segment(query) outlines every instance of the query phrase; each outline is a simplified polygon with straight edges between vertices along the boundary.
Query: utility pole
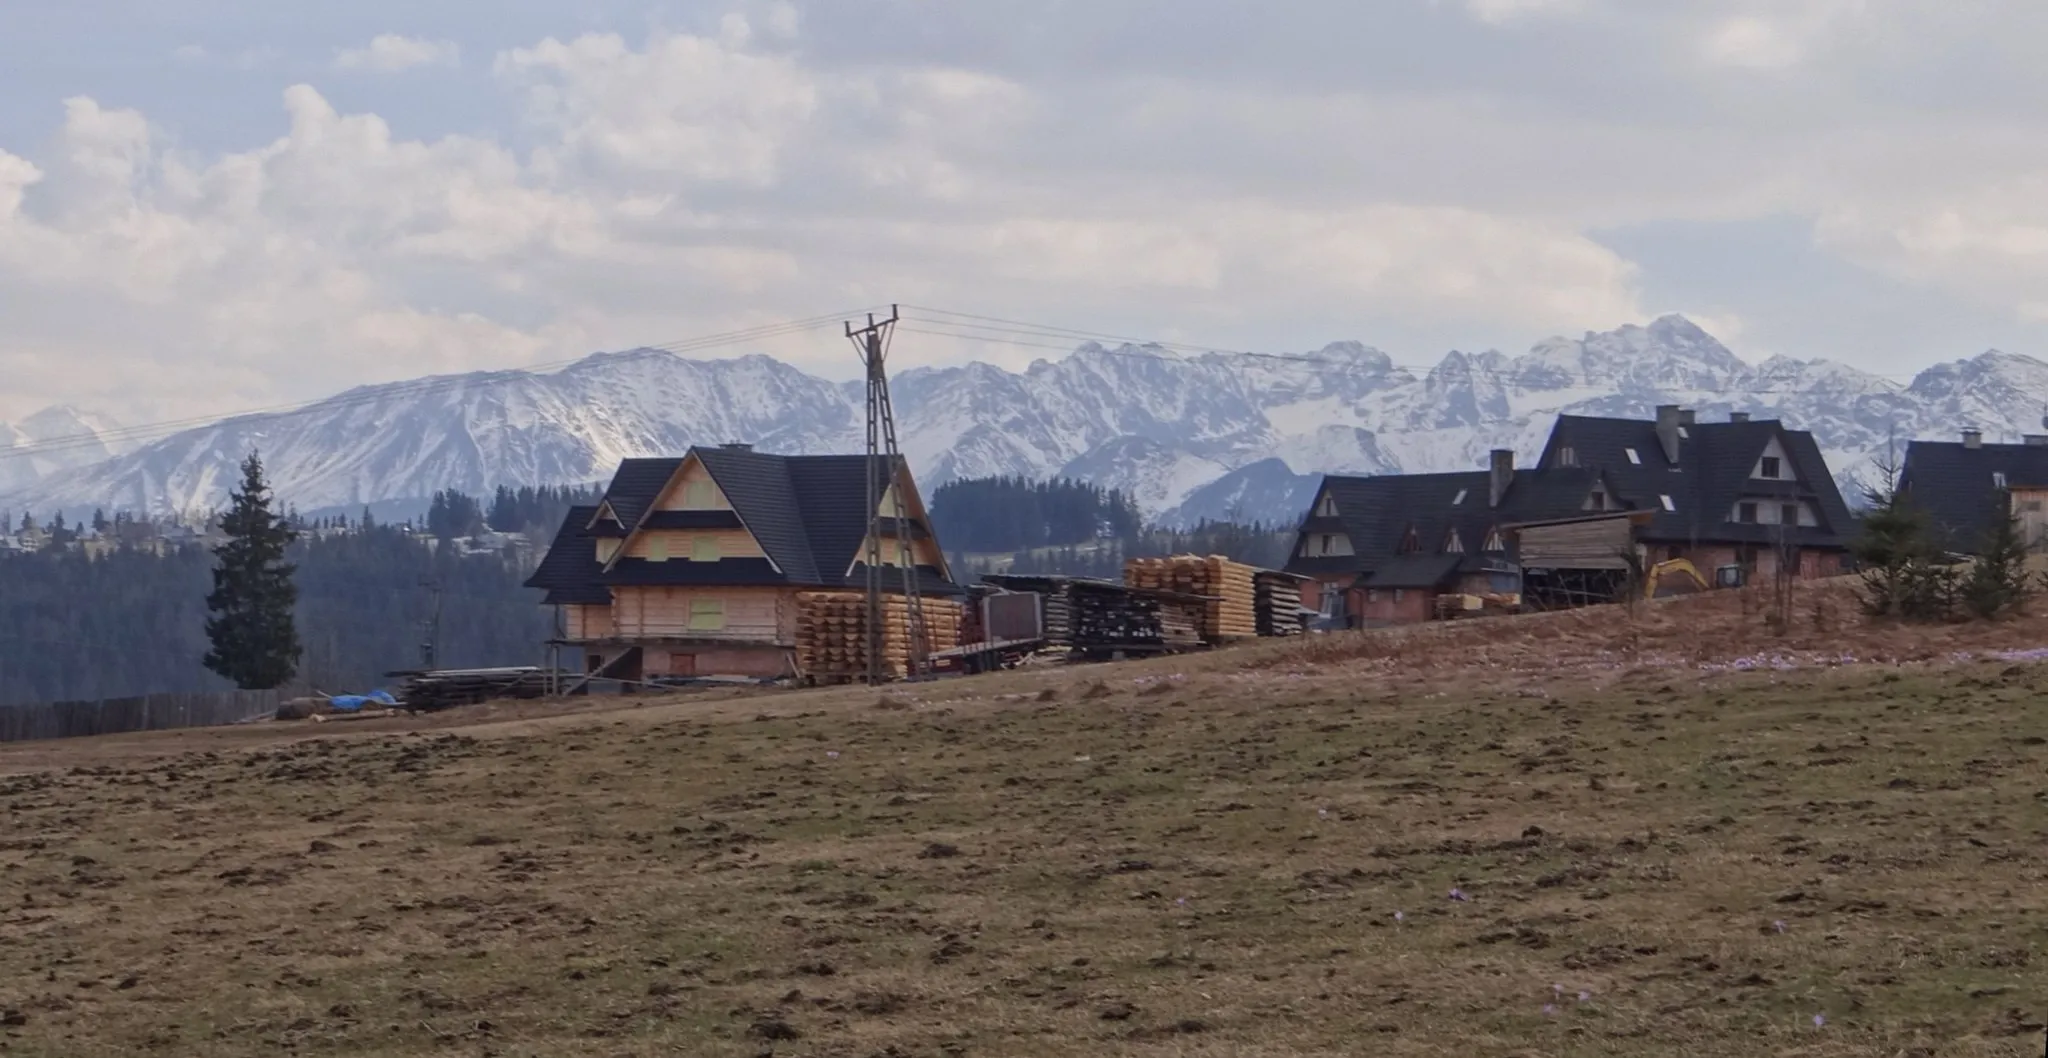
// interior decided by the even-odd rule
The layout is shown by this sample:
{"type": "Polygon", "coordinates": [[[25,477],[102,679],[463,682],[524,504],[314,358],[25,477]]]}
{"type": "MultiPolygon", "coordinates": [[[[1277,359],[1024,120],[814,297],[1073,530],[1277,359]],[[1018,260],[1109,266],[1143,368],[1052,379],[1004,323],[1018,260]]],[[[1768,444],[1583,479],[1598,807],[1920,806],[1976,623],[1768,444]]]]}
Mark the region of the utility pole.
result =
{"type": "Polygon", "coordinates": [[[866,682],[878,686],[888,678],[884,661],[885,580],[881,537],[885,528],[883,498],[890,498],[887,529],[895,542],[907,644],[907,676],[914,679],[924,674],[928,660],[928,641],[919,591],[918,572],[904,500],[903,461],[899,450],[887,382],[885,361],[899,314],[894,305],[888,318],[880,321],[870,313],[866,327],[857,329],[847,322],[845,329],[866,370],[866,501],[869,516],[864,558],[866,605],[866,682]]]}
{"type": "Polygon", "coordinates": [[[422,578],[421,586],[429,589],[432,594],[432,604],[431,615],[425,622],[425,636],[421,645],[423,669],[430,671],[436,669],[438,635],[441,621],[441,611],[442,587],[437,578],[422,578]]]}

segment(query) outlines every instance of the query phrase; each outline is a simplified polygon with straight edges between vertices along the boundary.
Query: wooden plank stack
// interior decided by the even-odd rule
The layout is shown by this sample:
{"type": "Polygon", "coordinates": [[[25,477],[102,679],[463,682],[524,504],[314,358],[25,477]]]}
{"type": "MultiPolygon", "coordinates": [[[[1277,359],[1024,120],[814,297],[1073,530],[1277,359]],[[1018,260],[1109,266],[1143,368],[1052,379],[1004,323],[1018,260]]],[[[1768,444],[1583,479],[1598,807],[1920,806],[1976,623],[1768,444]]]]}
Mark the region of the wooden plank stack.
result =
{"type": "Polygon", "coordinates": [[[1271,570],[1260,570],[1255,573],[1256,617],[1257,633],[1261,636],[1283,636],[1298,635],[1304,633],[1304,625],[1301,615],[1303,578],[1271,570]]]}
{"type": "Polygon", "coordinates": [[[501,699],[532,699],[544,697],[548,692],[551,680],[548,670],[535,667],[508,667],[488,669],[388,672],[387,676],[404,678],[399,697],[406,707],[415,711],[431,711],[501,699]]]}
{"type": "MultiPolygon", "coordinates": [[[[805,674],[822,681],[865,677],[867,662],[868,616],[864,592],[806,592],[797,594],[796,650],[798,663],[805,674]]],[[[889,676],[900,678],[909,672],[910,648],[908,607],[902,594],[882,596],[882,649],[884,670],[889,676]]],[[[927,651],[947,650],[960,644],[962,610],[955,600],[926,597],[920,601],[928,638],[927,651]]]]}
{"type": "Polygon", "coordinates": [[[1200,632],[1203,640],[1214,643],[1257,636],[1255,568],[1218,555],[1204,556],[1185,555],[1166,558],[1136,558],[1125,561],[1125,582],[1134,587],[1205,596],[1210,600],[1204,608],[1200,632]]]}

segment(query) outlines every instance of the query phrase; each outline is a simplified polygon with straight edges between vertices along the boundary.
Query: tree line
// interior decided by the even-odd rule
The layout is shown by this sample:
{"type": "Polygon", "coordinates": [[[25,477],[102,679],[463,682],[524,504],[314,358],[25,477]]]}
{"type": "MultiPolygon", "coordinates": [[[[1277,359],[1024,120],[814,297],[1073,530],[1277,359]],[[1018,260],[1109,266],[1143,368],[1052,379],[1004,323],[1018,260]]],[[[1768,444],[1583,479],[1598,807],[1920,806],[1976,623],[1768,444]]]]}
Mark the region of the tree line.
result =
{"type": "Polygon", "coordinates": [[[1040,482],[1016,477],[992,477],[951,481],[934,492],[931,513],[934,530],[946,548],[956,576],[970,581],[989,571],[1120,579],[1126,558],[1190,554],[1221,554],[1238,561],[1269,568],[1284,566],[1294,538],[1294,525],[1236,521],[1206,521],[1195,527],[1177,530],[1146,526],[1136,503],[1127,493],[1093,484],[1066,480],[1040,482]]]}
{"type": "MultiPolygon", "coordinates": [[[[340,694],[382,686],[387,672],[419,666],[437,606],[436,662],[443,667],[537,664],[551,625],[533,590],[521,587],[538,550],[464,554],[404,525],[380,525],[367,516],[338,533],[340,518],[307,526],[277,512],[253,456],[220,524],[227,540],[213,551],[194,545],[170,549],[118,548],[98,556],[59,547],[0,559],[0,704],[282,686],[340,694]]],[[[577,498],[570,490],[530,490],[522,517],[540,516],[577,498]]]]}

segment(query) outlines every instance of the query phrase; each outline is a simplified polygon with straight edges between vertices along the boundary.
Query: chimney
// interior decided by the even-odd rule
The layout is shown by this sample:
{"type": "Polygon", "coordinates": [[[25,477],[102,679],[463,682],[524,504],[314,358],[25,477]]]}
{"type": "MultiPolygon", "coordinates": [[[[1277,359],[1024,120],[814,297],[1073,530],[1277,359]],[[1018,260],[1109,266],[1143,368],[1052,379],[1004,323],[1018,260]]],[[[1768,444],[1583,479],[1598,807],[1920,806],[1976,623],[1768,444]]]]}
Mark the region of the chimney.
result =
{"type": "Polygon", "coordinates": [[[721,449],[735,451],[751,451],[753,447],[752,443],[732,441],[724,443],[720,445],[721,449]]]}
{"type": "Polygon", "coordinates": [[[1678,430],[1682,422],[1682,412],[1678,405],[1660,405],[1655,408],[1656,417],[1655,424],[1656,433],[1668,463],[1675,465],[1679,462],[1679,441],[1678,430]]]}
{"type": "Polygon", "coordinates": [[[1691,426],[1696,424],[1696,411],[1692,409],[1681,409],[1679,413],[1679,425],[1686,426],[1691,426]]]}
{"type": "Polygon", "coordinates": [[[1514,451],[1510,449],[1495,449],[1490,452],[1489,473],[1489,507],[1499,509],[1512,481],[1514,473],[1514,451]]]}
{"type": "Polygon", "coordinates": [[[1750,421],[1750,414],[1746,412],[1730,412],[1728,421],[1731,423],[1744,423],[1750,421]]]}
{"type": "Polygon", "coordinates": [[[1962,443],[1966,449],[1979,449],[1982,445],[1982,431],[1975,429],[1967,429],[1962,432],[1962,443]]]}
{"type": "Polygon", "coordinates": [[[2023,435],[2023,444],[2030,447],[2048,447],[2048,435],[2027,434],[2029,435],[2023,435]]]}

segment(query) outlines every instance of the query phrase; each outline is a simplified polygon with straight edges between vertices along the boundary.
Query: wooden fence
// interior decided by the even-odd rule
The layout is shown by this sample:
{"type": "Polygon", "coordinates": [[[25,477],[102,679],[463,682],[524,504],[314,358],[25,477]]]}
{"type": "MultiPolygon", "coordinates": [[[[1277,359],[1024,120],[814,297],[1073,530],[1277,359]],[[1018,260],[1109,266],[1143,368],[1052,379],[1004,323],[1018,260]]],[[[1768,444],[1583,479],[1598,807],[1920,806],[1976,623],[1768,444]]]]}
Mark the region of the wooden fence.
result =
{"type": "Polygon", "coordinates": [[[213,693],[160,694],[89,701],[73,701],[0,707],[0,742],[90,736],[180,728],[224,725],[273,714],[287,695],[280,690],[213,693]]]}

